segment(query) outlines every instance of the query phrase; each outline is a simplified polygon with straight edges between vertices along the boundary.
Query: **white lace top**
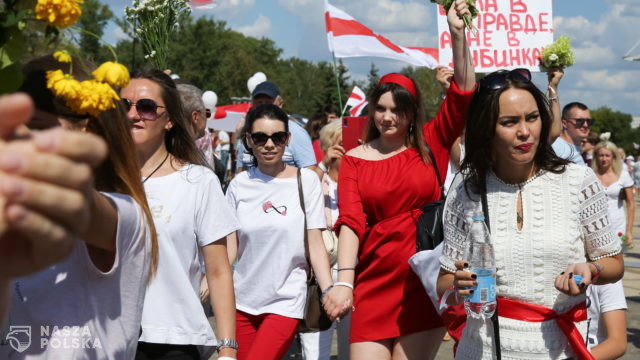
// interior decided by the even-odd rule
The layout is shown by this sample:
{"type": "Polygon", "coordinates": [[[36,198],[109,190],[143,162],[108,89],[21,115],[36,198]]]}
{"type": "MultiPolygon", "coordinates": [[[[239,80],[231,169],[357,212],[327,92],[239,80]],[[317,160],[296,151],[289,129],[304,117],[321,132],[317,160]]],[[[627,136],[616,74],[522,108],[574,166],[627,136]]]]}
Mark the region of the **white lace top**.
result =
{"type": "MultiPolygon", "coordinates": [[[[497,267],[497,294],[501,296],[551,308],[558,313],[564,313],[580,302],[586,301],[584,295],[572,297],[560,293],[554,286],[555,277],[572,264],[614,255],[621,251],[620,242],[612,232],[607,214],[607,201],[601,184],[591,169],[584,166],[569,164],[562,175],[544,171],[525,183],[515,185],[503,183],[491,172],[487,177],[487,196],[489,215],[497,267]],[[517,230],[516,213],[517,196],[521,189],[524,222],[522,230],[517,230]]],[[[574,355],[564,335],[554,320],[536,323],[514,320],[500,317],[500,334],[503,359],[563,359],[574,355]]],[[[473,194],[470,200],[463,183],[449,192],[444,215],[445,236],[441,266],[451,272],[455,271],[454,262],[463,258],[466,246],[465,240],[473,212],[481,210],[480,197],[473,194]]],[[[492,329],[490,324],[480,320],[468,318],[457,352],[457,359],[492,359],[493,350],[492,329]]],[[[575,324],[585,337],[587,325],[586,321],[575,324]]]]}

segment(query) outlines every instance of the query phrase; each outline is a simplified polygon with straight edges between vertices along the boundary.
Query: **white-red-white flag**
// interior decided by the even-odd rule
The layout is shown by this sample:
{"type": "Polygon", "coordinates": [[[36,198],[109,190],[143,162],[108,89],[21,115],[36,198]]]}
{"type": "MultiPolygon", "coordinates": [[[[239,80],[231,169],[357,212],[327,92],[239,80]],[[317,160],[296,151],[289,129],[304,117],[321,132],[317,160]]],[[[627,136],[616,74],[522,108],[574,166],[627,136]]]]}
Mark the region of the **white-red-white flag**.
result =
{"type": "Polygon", "coordinates": [[[207,121],[207,127],[218,130],[223,130],[229,132],[236,132],[236,126],[243,117],[250,109],[252,105],[251,103],[242,103],[238,104],[221,106],[217,106],[214,116],[207,121]]]}
{"type": "Polygon", "coordinates": [[[357,86],[354,86],[353,90],[346,103],[345,108],[348,109],[350,116],[359,116],[364,108],[368,103],[364,91],[357,86]]]}
{"type": "Polygon", "coordinates": [[[206,10],[215,8],[217,6],[216,1],[217,0],[193,0],[188,2],[188,5],[193,9],[206,10]]]}
{"type": "Polygon", "coordinates": [[[405,47],[394,44],[386,38],[376,33],[356,20],[348,14],[325,1],[325,17],[326,29],[329,47],[336,57],[342,58],[349,57],[361,57],[365,56],[376,57],[382,57],[405,62],[417,66],[423,66],[434,69],[438,64],[438,50],[434,48],[425,48],[405,47]]]}

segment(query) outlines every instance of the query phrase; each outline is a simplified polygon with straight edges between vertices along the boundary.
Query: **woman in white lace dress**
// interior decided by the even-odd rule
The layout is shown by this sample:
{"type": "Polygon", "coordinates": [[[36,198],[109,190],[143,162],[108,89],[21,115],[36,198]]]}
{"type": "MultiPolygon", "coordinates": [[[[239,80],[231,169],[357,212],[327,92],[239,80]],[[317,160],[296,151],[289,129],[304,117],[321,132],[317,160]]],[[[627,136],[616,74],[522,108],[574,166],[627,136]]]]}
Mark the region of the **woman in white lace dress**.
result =
{"type": "MultiPolygon", "coordinates": [[[[603,284],[618,281],[623,272],[620,244],[608,223],[606,198],[602,186],[590,168],[571,164],[555,155],[547,138],[552,122],[547,99],[530,81],[530,73],[524,69],[492,73],[482,80],[469,108],[465,143],[467,154],[462,165],[462,172],[467,174],[466,181],[450,191],[444,215],[445,237],[438,287],[442,294],[447,289],[455,290],[457,298],[450,296],[449,304],[473,292],[468,287],[476,286],[474,274],[462,270],[469,266],[465,258],[466,238],[473,213],[482,210],[478,189],[486,189],[491,236],[495,251],[499,323],[502,359],[540,359],[591,358],[582,341],[586,332],[585,288],[591,283],[603,284]],[[579,285],[572,278],[578,274],[584,278],[579,285]],[[564,319],[564,332],[558,324],[564,319]]],[[[457,351],[457,359],[492,359],[495,352],[492,322],[468,318],[457,351]]]]}

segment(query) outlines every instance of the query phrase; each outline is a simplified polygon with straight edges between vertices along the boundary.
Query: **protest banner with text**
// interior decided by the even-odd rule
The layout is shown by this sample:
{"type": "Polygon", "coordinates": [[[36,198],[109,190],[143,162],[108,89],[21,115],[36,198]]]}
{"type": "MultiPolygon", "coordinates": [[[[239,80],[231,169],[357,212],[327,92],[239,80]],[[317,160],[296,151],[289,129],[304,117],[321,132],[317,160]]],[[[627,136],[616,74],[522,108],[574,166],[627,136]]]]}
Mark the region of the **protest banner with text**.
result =
{"type": "MultiPolygon", "coordinates": [[[[476,5],[480,13],[473,23],[478,28],[476,32],[467,31],[467,37],[475,67],[476,72],[491,72],[500,69],[526,68],[532,71],[540,71],[540,58],[542,49],[553,42],[552,0],[477,0],[476,5]]],[[[442,6],[438,7],[439,63],[452,67],[451,36],[447,24],[446,15],[442,6]]]]}

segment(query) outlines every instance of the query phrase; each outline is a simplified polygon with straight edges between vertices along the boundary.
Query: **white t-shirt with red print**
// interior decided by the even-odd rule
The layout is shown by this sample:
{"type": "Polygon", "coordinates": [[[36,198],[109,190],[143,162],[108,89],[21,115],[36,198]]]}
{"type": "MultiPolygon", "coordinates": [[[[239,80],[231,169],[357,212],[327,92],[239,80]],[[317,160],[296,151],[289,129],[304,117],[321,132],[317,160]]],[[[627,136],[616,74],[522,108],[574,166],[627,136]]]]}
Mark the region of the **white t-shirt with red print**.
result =
{"type": "MultiPolygon", "coordinates": [[[[306,293],[306,272],[309,266],[305,257],[304,238],[304,216],[300,205],[296,177],[288,178],[275,178],[264,174],[255,166],[237,175],[229,184],[226,196],[240,223],[238,234],[238,252],[237,265],[234,272],[234,284],[237,309],[253,315],[270,313],[293,318],[303,318],[306,293]]],[[[307,219],[307,229],[322,229],[326,227],[324,213],[324,203],[320,181],[314,171],[303,168],[301,174],[307,219]]]]}

